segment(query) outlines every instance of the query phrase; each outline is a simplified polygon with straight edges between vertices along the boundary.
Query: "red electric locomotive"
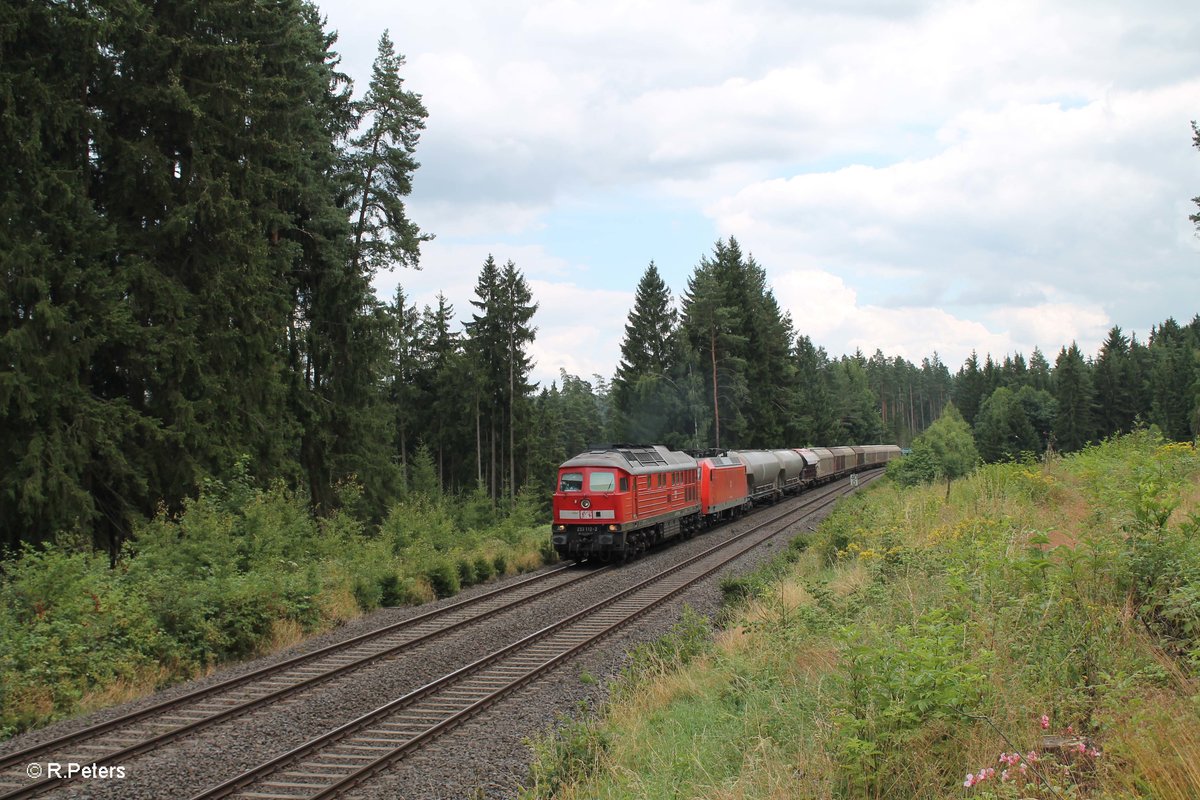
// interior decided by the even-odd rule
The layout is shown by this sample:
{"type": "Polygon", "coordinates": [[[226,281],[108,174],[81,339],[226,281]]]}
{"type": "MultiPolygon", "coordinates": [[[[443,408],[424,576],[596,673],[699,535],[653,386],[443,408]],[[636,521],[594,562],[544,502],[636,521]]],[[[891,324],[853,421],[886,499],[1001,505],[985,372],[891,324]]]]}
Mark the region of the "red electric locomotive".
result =
{"type": "Polygon", "coordinates": [[[699,466],[693,457],[661,446],[611,445],[594,449],[576,456],[560,466],[556,491],[553,498],[552,543],[561,558],[620,560],[640,554],[650,545],[675,536],[691,536],[700,526],[699,466]]]}
{"type": "Polygon", "coordinates": [[[699,458],[701,513],[706,523],[732,518],[748,507],[750,503],[747,488],[747,471],[742,461],[730,454],[699,458]]]}

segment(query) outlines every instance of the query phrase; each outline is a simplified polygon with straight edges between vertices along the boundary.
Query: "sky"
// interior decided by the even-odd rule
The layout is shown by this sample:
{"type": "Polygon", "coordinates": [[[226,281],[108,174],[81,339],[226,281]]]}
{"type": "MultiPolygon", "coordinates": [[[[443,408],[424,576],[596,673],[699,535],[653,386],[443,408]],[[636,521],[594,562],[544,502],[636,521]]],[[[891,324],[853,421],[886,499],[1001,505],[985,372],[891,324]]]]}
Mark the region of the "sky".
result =
{"type": "Polygon", "coordinates": [[[374,282],[382,300],[393,297],[397,283],[421,307],[443,292],[461,319],[469,319],[478,271],[489,253],[522,269],[537,303],[533,378],[546,387],[560,372],[611,379],[638,281],[652,260],[678,299],[699,260],[730,235],[760,264],[795,328],[836,357],[859,349],[919,361],[935,352],[955,372],[972,350],[997,357],[1040,347],[1050,360],[1072,340],[1093,356],[1114,324],[1145,339],[1151,327],[1169,317],[1186,322],[1200,311],[1200,239],[1189,219],[1200,191],[1200,151],[1193,147],[1191,121],[1200,117],[1200,4],[1194,0],[942,2],[915,0],[576,1],[572,0],[397,2],[393,0],[317,0],[357,94],[365,91],[380,35],[386,28],[406,62],[401,75],[429,110],[408,210],[411,219],[436,238],[422,247],[421,270],[382,272],[374,282]]]}

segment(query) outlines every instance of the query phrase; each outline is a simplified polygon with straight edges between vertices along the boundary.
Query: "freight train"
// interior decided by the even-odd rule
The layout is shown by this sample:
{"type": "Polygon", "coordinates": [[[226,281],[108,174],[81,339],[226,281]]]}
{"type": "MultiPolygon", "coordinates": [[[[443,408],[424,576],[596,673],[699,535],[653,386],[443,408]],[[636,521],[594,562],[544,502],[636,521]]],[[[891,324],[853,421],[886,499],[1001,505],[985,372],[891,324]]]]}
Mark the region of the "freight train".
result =
{"type": "Polygon", "coordinates": [[[738,516],[758,503],[774,502],[787,495],[858,472],[881,467],[901,454],[896,445],[872,445],[823,448],[689,452],[674,451],[660,445],[615,444],[596,447],[561,464],[553,500],[552,543],[561,558],[592,559],[608,562],[636,557],[652,545],[675,537],[688,538],[712,524],[738,516]]]}

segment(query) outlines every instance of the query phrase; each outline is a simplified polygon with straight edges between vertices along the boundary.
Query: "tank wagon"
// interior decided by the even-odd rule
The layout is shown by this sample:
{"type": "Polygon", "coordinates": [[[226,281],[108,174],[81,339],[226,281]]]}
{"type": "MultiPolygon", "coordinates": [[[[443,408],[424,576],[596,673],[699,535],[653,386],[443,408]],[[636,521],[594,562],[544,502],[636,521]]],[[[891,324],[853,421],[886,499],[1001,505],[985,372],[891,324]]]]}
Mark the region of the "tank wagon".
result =
{"type": "Polygon", "coordinates": [[[677,537],[688,538],[707,525],[734,517],[756,504],[775,501],[787,495],[864,470],[879,468],[900,455],[900,449],[893,445],[687,453],[656,445],[617,444],[597,446],[561,464],[553,502],[552,543],[560,557],[606,561],[634,558],[651,545],[677,537]]]}

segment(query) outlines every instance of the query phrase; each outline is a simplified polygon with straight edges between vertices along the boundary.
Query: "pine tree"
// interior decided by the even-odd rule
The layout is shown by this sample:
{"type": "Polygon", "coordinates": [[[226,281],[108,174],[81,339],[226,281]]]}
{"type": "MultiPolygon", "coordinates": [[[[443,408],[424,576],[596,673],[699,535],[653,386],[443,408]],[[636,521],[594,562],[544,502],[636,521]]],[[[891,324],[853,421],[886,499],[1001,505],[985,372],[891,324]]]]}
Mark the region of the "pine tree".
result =
{"type": "Polygon", "coordinates": [[[399,73],[406,60],[397,53],[386,29],[380,37],[368,90],[362,100],[354,104],[355,117],[366,127],[352,141],[346,157],[349,174],[349,212],[353,235],[352,269],[370,273],[395,266],[419,268],[420,244],[433,238],[421,233],[417,225],[408,219],[404,200],[412,191],[413,174],[419,166],[415,158],[415,151],[428,114],[419,95],[405,90],[399,73]]]}
{"type": "Polygon", "coordinates": [[[796,416],[794,421],[797,443],[812,446],[826,445],[836,441],[838,434],[838,414],[834,400],[830,363],[825,349],[814,346],[809,336],[799,335],[796,340],[794,355],[797,386],[796,416]]]}
{"type": "Polygon", "coordinates": [[[868,385],[866,369],[866,359],[859,353],[857,357],[844,357],[833,364],[833,394],[837,411],[838,427],[835,437],[826,444],[860,444],[880,441],[883,427],[877,408],[877,398],[868,385]]]}
{"type": "MultiPolygon", "coordinates": [[[[1194,120],[1192,124],[1194,134],[1193,145],[1200,150],[1200,128],[1194,120]]],[[[1198,230],[1200,230],[1200,213],[1190,215],[1189,219],[1196,225],[1198,230]]],[[[1200,206],[1200,195],[1192,200],[1198,206],[1200,206]]]]}
{"type": "Polygon", "coordinates": [[[682,298],[681,325],[691,351],[695,354],[697,373],[705,375],[705,390],[713,434],[712,446],[738,447],[746,424],[742,410],[749,392],[744,378],[746,341],[741,308],[732,288],[742,275],[739,252],[733,254],[723,241],[718,241],[714,249],[714,259],[703,258],[689,279],[687,291],[682,298]]]}
{"type": "Polygon", "coordinates": [[[464,455],[470,453],[474,444],[473,429],[467,426],[471,419],[471,411],[466,402],[471,395],[472,384],[459,334],[453,331],[454,309],[442,293],[438,293],[436,308],[424,307],[419,325],[422,358],[417,380],[421,390],[422,404],[418,417],[423,439],[430,447],[436,462],[439,479],[446,489],[477,484],[468,467],[474,463],[464,455]]]}

